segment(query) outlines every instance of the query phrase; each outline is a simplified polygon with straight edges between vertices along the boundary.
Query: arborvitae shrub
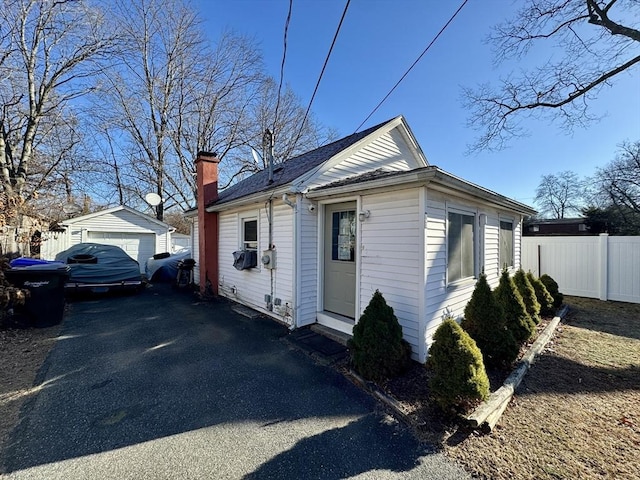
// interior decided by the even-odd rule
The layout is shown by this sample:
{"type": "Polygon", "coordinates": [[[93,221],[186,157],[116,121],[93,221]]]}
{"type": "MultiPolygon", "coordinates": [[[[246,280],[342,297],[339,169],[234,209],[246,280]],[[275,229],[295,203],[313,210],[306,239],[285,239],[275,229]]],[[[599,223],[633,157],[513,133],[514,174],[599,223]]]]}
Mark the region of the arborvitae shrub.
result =
{"type": "Polygon", "coordinates": [[[518,343],[521,344],[527,341],[533,334],[535,330],[535,325],[529,316],[521,296],[513,280],[505,267],[500,278],[499,284],[494,293],[498,302],[502,307],[505,314],[507,328],[509,329],[518,343]]]}
{"type": "Polygon", "coordinates": [[[410,360],[411,347],[402,337],[402,329],[394,313],[393,308],[388,305],[380,292],[376,290],[371,300],[353,330],[353,336],[348,343],[354,368],[359,374],[368,379],[379,381],[399,375],[409,366],[410,360]]]}
{"type": "Polygon", "coordinates": [[[484,366],[481,353],[473,339],[452,319],[446,319],[437,329],[433,337],[433,343],[429,351],[429,357],[427,365],[433,373],[430,383],[431,392],[438,405],[445,411],[465,411],[477,403],[489,397],[489,381],[484,366]]]}
{"type": "Polygon", "coordinates": [[[540,280],[554,299],[553,306],[556,310],[558,308],[562,305],[563,299],[563,294],[559,292],[559,287],[556,281],[550,276],[544,273],[540,278],[540,280]]]}
{"type": "Polygon", "coordinates": [[[539,304],[540,304],[540,315],[544,317],[551,316],[555,314],[555,309],[553,305],[554,300],[553,298],[546,288],[544,284],[529,271],[526,275],[533,287],[539,304]]]}
{"type": "Polygon", "coordinates": [[[534,289],[523,270],[519,269],[513,277],[514,282],[518,290],[521,295],[530,319],[537,325],[540,321],[540,306],[534,289]]]}
{"type": "Polygon", "coordinates": [[[494,296],[484,274],[481,273],[471,298],[464,310],[464,318],[461,323],[462,328],[473,338],[483,355],[485,366],[501,366],[510,365],[518,355],[519,347],[511,332],[507,329],[505,317],[502,308],[494,296]]]}

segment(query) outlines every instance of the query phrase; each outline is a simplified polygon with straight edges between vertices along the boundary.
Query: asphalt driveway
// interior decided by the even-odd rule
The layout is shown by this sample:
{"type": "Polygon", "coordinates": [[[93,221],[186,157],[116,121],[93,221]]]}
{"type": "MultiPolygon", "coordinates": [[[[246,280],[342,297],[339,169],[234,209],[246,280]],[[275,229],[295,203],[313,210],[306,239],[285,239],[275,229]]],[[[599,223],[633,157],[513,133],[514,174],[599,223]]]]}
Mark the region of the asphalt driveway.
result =
{"type": "Polygon", "coordinates": [[[457,479],[470,477],[440,454],[417,442],[405,427],[380,412],[373,400],[331,369],[314,364],[310,358],[281,341],[288,331],[270,319],[248,319],[231,311],[227,303],[200,302],[189,293],[176,293],[163,286],[154,286],[135,296],[101,298],[73,303],[65,318],[62,333],[38,377],[44,388],[23,407],[21,421],[2,454],[10,479],[176,479],[263,478],[294,479],[385,478],[457,479]]]}

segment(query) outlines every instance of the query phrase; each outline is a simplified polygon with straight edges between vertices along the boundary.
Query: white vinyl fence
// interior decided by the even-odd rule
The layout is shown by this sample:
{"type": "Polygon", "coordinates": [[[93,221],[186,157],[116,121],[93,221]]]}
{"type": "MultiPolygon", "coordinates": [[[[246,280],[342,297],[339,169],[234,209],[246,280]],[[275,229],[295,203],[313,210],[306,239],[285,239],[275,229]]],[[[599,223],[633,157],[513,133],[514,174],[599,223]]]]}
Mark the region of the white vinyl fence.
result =
{"type": "Polygon", "coordinates": [[[530,270],[536,275],[548,274],[557,282],[562,293],[569,295],[635,303],[640,303],[640,236],[612,236],[602,234],[598,236],[522,237],[522,266],[525,271],[530,270]]]}

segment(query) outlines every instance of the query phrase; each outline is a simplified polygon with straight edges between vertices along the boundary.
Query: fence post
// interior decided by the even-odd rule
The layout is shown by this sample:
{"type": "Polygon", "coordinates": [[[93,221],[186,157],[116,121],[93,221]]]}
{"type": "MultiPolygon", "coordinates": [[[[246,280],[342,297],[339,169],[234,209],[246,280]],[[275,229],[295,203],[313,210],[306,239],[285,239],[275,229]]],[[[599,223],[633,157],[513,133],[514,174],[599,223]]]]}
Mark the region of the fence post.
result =
{"type": "Polygon", "coordinates": [[[601,233],[599,236],[599,253],[598,258],[599,262],[599,299],[606,301],[608,298],[608,233],[601,233]]]}

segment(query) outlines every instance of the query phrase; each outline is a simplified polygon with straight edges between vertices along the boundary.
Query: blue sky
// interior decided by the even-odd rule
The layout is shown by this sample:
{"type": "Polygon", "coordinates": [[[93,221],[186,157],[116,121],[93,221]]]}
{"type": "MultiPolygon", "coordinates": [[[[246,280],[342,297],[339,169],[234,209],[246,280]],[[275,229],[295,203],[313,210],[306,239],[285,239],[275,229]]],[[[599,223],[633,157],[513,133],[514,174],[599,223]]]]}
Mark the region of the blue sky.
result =
{"type": "MultiPolygon", "coordinates": [[[[492,26],[513,14],[518,3],[505,0],[470,0],[454,21],[393,94],[362,128],[370,126],[401,114],[405,116],[430,163],[472,182],[531,205],[542,175],[571,170],[582,176],[593,175],[596,167],[603,166],[614,157],[618,144],[625,140],[640,140],[640,72],[638,68],[616,80],[612,88],[604,89],[590,112],[604,118],[585,129],[577,129],[568,135],[560,125],[546,121],[525,123],[531,136],[511,141],[507,150],[466,155],[467,147],[479,134],[466,125],[468,115],[463,106],[461,88],[497,80],[513,68],[528,67],[526,63],[495,68],[491,48],[484,41],[492,26]]],[[[462,1],[408,0],[352,0],[338,39],[312,107],[316,119],[325,125],[336,128],[341,135],[352,134],[423,50],[462,1]]],[[[306,106],[309,101],[344,7],[346,0],[294,0],[289,32],[284,78],[306,106]]],[[[261,46],[267,71],[278,81],[282,57],[284,27],[289,0],[196,0],[195,4],[204,20],[207,31],[213,42],[225,28],[253,37],[261,46]]]]}

